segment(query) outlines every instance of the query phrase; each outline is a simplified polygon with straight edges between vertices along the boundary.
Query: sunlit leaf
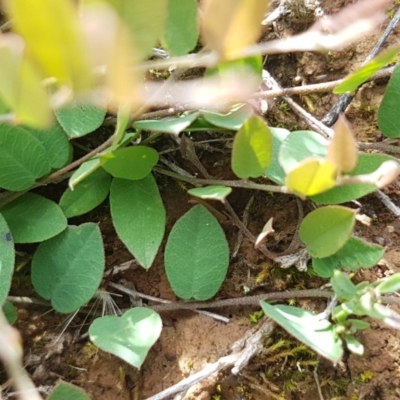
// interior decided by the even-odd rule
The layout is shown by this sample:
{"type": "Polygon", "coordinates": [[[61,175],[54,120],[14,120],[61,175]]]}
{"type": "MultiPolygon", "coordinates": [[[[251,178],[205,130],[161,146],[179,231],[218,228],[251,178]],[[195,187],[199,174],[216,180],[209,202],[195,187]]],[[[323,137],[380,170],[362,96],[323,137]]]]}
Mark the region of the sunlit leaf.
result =
{"type": "Polygon", "coordinates": [[[292,192],[304,196],[312,196],[330,189],[335,186],[336,178],[336,169],[330,162],[322,159],[311,158],[303,161],[294,169],[287,174],[286,181],[286,187],[292,192]]]}
{"type": "Polygon", "coordinates": [[[383,279],[376,288],[378,292],[383,294],[397,292],[400,288],[400,274],[398,273],[397,273],[383,279]]]}
{"type": "Polygon", "coordinates": [[[357,142],[351,130],[344,117],[340,116],[334,127],[334,135],[329,145],[327,159],[331,164],[335,166],[338,171],[347,173],[352,171],[357,166],[358,155],[357,142]]]}
{"type": "Polygon", "coordinates": [[[257,116],[250,116],[242,126],[235,136],[232,153],[232,170],[239,178],[246,179],[251,177],[255,178],[263,175],[270,162],[272,155],[272,136],[268,128],[263,119],[257,116]]]}
{"type": "Polygon", "coordinates": [[[220,185],[211,185],[213,186],[209,186],[201,188],[195,188],[188,190],[188,193],[194,196],[204,199],[218,200],[222,201],[231,193],[232,189],[232,188],[220,185]]]}
{"type": "Polygon", "coordinates": [[[202,31],[202,36],[204,43],[214,50],[221,54],[225,58],[233,58],[238,56],[243,48],[255,42],[258,38],[261,32],[261,23],[267,11],[269,0],[247,0],[244,2],[240,0],[207,0],[203,2],[204,6],[201,25],[202,31]]]}
{"type": "Polygon", "coordinates": [[[311,256],[320,258],[327,257],[335,253],[344,246],[350,237],[354,227],[355,219],[355,211],[345,207],[339,206],[327,206],[315,210],[309,213],[304,219],[301,224],[299,232],[300,239],[304,242],[311,256]]]}

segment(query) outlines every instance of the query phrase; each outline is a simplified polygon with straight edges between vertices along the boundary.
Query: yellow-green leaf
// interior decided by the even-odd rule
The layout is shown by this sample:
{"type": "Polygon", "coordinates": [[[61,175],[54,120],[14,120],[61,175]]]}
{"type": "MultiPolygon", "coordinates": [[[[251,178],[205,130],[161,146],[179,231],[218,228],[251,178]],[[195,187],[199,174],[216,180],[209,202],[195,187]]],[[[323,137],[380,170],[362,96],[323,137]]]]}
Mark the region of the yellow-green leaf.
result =
{"type": "Polygon", "coordinates": [[[255,178],[264,174],[270,162],[272,155],[272,134],[262,118],[255,116],[250,116],[244,123],[236,135],[234,140],[232,154],[232,169],[235,174],[242,179],[246,179],[250,177],[255,178]]]}
{"type": "Polygon", "coordinates": [[[286,181],[286,185],[289,190],[294,193],[305,196],[311,196],[325,191],[335,186],[336,170],[334,166],[328,161],[317,158],[310,158],[303,161],[295,168],[287,174],[286,181]]]}

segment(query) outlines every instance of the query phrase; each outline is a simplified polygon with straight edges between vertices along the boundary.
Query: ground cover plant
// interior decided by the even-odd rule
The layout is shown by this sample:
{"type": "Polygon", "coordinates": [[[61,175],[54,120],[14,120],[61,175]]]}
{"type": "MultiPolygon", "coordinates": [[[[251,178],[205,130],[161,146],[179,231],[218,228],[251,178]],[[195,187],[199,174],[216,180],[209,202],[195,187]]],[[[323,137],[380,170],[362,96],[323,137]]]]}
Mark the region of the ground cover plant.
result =
{"type": "MultiPolygon", "coordinates": [[[[384,20],[389,2],[363,1],[332,16],[319,19],[309,30],[289,38],[257,43],[269,1],[208,0],[199,6],[196,1],[159,0],[156,7],[148,2],[103,1],[78,3],[16,0],[4,3],[5,26],[0,37],[0,98],[2,111],[0,129],[0,301],[10,324],[16,319],[16,311],[7,299],[16,269],[16,252],[20,245],[37,244],[31,261],[30,278],[35,292],[59,313],[75,313],[103,291],[106,264],[102,233],[97,223],[86,221],[75,226],[68,220],[87,214],[105,201],[109,203],[111,218],[119,238],[142,268],[150,269],[165,239],[164,263],[166,276],[174,294],[183,301],[152,307],[134,306],[120,315],[105,315],[94,319],[88,331],[91,342],[139,369],[162,331],[160,312],[170,309],[198,309],[236,304],[231,299],[211,301],[225,281],[232,255],[214,202],[220,202],[239,231],[255,244],[256,248],[283,268],[295,268],[303,274],[308,268],[330,285],[330,290],[308,289],[243,297],[240,302],[260,305],[271,328],[275,323],[325,358],[337,364],[347,350],[362,355],[364,348],[355,335],[370,326],[361,316],[381,320],[397,330],[400,325],[400,315],[385,304],[399,304],[393,294],[400,289],[400,273],[371,282],[352,283],[355,272],[375,266],[382,259],[385,247],[357,238],[354,228],[360,211],[348,205],[395,182],[400,172],[399,159],[386,153],[396,153],[396,146],[388,146],[380,153],[364,153],[344,115],[339,115],[332,128],[318,124],[311,130],[290,129],[266,124],[263,84],[270,90],[281,89],[263,67],[263,55],[294,51],[330,51],[347,46],[349,37],[366,34],[384,20]],[[274,254],[264,245],[274,230],[274,221],[265,221],[264,230],[253,235],[230,206],[229,195],[238,188],[296,197],[299,223],[289,251],[274,254]],[[196,149],[196,133],[210,130],[231,139],[231,170],[237,179],[219,180],[202,165],[196,149]],[[163,175],[187,184],[184,189],[199,201],[166,232],[167,214],[157,181],[163,175]],[[178,143],[183,158],[199,169],[202,179],[170,165],[157,145],[168,134],[178,143]],[[326,311],[319,314],[291,305],[273,304],[272,299],[318,297],[330,299],[326,311]],[[94,149],[81,144],[80,138],[92,138],[106,120],[116,128],[94,149]],[[41,188],[68,180],[68,186],[57,201],[44,195],[41,188]],[[312,204],[313,209],[304,216],[304,204],[312,204]],[[336,26],[347,21],[339,31],[336,26]]],[[[19,391],[33,388],[21,366],[21,345],[15,341],[15,331],[2,319],[0,338],[0,354],[19,391]]],[[[378,126],[385,137],[396,140],[400,135],[397,120],[400,68],[395,66],[378,112],[378,126]]],[[[395,63],[399,48],[384,51],[335,86],[334,93],[352,93],[389,63],[395,63]]],[[[86,394],[68,383],[58,384],[49,399],[87,398],[86,394]]],[[[319,5],[305,10],[314,16],[320,12],[319,5]]]]}

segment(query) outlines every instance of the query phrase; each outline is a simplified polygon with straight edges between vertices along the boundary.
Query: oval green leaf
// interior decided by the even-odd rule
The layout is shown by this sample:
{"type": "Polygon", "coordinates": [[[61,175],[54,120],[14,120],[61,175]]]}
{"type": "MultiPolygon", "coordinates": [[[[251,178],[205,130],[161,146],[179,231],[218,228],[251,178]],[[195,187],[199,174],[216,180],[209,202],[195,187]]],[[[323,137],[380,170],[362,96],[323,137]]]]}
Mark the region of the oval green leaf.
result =
{"type": "Polygon", "coordinates": [[[235,136],[232,153],[232,170],[239,178],[246,179],[250,177],[254,178],[262,176],[269,165],[272,155],[272,134],[262,118],[255,116],[251,116],[246,121],[235,136]]]}
{"type": "Polygon", "coordinates": [[[178,220],[172,229],[165,250],[165,265],[167,277],[175,294],[184,299],[206,300],[214,296],[219,289],[225,278],[229,262],[229,248],[223,231],[215,218],[205,207],[198,205],[193,208],[178,220]]]}
{"type": "Polygon", "coordinates": [[[350,279],[346,274],[338,270],[335,270],[332,277],[330,281],[333,290],[340,300],[345,300],[347,301],[353,299],[357,294],[357,287],[350,279]]]}
{"type": "Polygon", "coordinates": [[[279,162],[278,156],[279,154],[282,142],[287,138],[290,133],[287,129],[270,127],[271,132],[273,137],[273,142],[272,157],[269,165],[265,173],[267,177],[276,183],[280,185],[284,185],[286,175],[279,162]]]}
{"type": "Polygon", "coordinates": [[[355,222],[355,211],[345,207],[339,206],[329,206],[317,209],[308,214],[301,223],[299,234],[300,238],[305,244],[309,253],[313,257],[322,258],[327,257],[335,253],[346,244],[352,233],[355,222]]]}
{"type": "Polygon", "coordinates": [[[32,261],[32,282],[37,294],[50,301],[55,310],[62,313],[71,313],[87,303],[94,295],[100,285],[105,265],[104,249],[100,230],[97,224],[91,223],[86,223],[79,226],[69,226],[59,235],[40,244],[37,249],[32,261]]]}
{"type": "Polygon", "coordinates": [[[37,139],[26,130],[16,126],[11,126],[4,124],[0,124],[0,187],[8,190],[19,191],[26,189],[32,186],[36,180],[50,172],[51,168],[48,160],[48,156],[45,149],[38,139],[37,139]]]}
{"type": "Polygon", "coordinates": [[[79,400],[91,400],[82,389],[75,386],[69,383],[63,382],[59,382],[56,386],[48,398],[48,400],[72,400],[70,399],[79,400]]]}
{"type": "Polygon", "coordinates": [[[136,368],[140,368],[144,361],[150,349],[159,337],[162,329],[162,322],[160,316],[154,311],[148,308],[140,307],[136,307],[127,311],[121,316],[105,316],[94,320],[89,329],[89,335],[92,342],[101,349],[117,356],[136,368]]]}
{"type": "Polygon", "coordinates": [[[3,216],[6,220],[10,228],[15,243],[28,243],[41,242],[57,235],[65,229],[67,225],[67,221],[60,207],[54,202],[35,193],[27,193],[8,204],[0,210],[3,216]]]}
{"type": "Polygon", "coordinates": [[[100,161],[104,169],[116,178],[135,180],[139,180],[148,176],[152,169],[157,163],[159,157],[157,151],[149,147],[143,146],[134,146],[132,147],[124,148],[111,152],[109,152],[101,156],[100,161]]]}
{"type": "Polygon", "coordinates": [[[111,214],[114,226],[119,237],[129,250],[143,267],[147,269],[151,266],[157,253],[163,237],[165,229],[166,217],[165,209],[160,196],[157,185],[151,173],[144,179],[135,181],[120,179],[114,179],[111,185],[110,194],[111,214]]]}
{"type": "Polygon", "coordinates": [[[74,190],[68,188],[63,194],[60,200],[59,204],[66,217],[69,218],[84,214],[90,211],[102,203],[109,194],[112,177],[101,168],[96,170],[82,182],[76,186],[74,190]]]}
{"type": "Polygon", "coordinates": [[[211,185],[213,186],[209,186],[201,188],[196,188],[188,190],[188,193],[192,195],[203,199],[207,199],[223,201],[231,192],[232,188],[224,186],[216,185],[211,185]]]}
{"type": "Polygon", "coordinates": [[[7,301],[6,300],[2,307],[3,312],[6,318],[8,323],[11,325],[15,323],[18,317],[18,312],[16,308],[11,302],[7,301]]]}
{"type": "Polygon", "coordinates": [[[75,138],[83,136],[94,131],[102,125],[105,115],[105,110],[89,104],[71,104],[73,105],[68,105],[56,110],[56,116],[59,123],[70,138],[75,138]]]}
{"type": "Polygon", "coordinates": [[[8,295],[11,284],[11,281],[14,268],[15,256],[14,241],[6,221],[0,213],[0,305],[4,304],[5,300],[8,295]]]}

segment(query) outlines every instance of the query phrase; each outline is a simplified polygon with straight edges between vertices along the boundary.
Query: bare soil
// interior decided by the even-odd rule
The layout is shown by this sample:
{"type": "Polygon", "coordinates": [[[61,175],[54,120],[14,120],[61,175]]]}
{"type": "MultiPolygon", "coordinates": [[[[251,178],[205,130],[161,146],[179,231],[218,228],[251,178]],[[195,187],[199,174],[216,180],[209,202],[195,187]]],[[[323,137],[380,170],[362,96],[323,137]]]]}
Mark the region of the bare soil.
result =
{"type": "MultiPolygon", "coordinates": [[[[40,389],[49,391],[59,378],[84,388],[93,400],[145,399],[176,383],[226,354],[231,345],[251,327],[250,316],[258,309],[253,307],[238,307],[214,311],[231,319],[227,324],[190,311],[179,311],[162,313],[164,327],[160,338],[150,352],[140,372],[115,357],[96,349],[84,335],[86,314],[79,314],[62,334],[64,316],[51,313],[41,306],[19,307],[17,326],[24,339],[26,368],[40,389]]],[[[303,347],[279,328],[265,345],[265,354],[254,359],[240,375],[232,376],[228,371],[191,388],[184,398],[226,400],[255,399],[319,399],[313,369],[319,361],[317,372],[324,399],[400,399],[400,333],[376,321],[371,321],[371,328],[357,336],[366,348],[364,357],[347,354],[339,365],[334,366],[303,347]],[[283,343],[280,348],[270,348],[278,342],[283,343]]],[[[230,265],[227,279],[216,298],[242,297],[246,287],[252,293],[318,287],[327,282],[294,269],[281,270],[244,239],[237,256],[230,265]]],[[[339,79],[360,66],[384,29],[385,24],[379,32],[343,51],[326,54],[309,53],[270,57],[265,66],[283,87],[298,85],[298,75],[304,84],[339,79]]],[[[371,281],[400,271],[400,222],[371,194],[361,200],[364,210],[373,218],[370,226],[356,225],[356,235],[386,247],[386,255],[377,267],[357,273],[355,281],[371,281]]],[[[247,227],[256,235],[269,218],[274,216],[276,234],[269,243],[271,250],[279,252],[285,249],[290,242],[297,224],[297,207],[294,197],[256,193],[247,227]]],[[[377,109],[388,81],[365,84],[345,113],[360,141],[376,141],[382,139],[377,126],[377,109]]],[[[128,270],[112,275],[112,282],[132,282],[140,292],[170,300],[177,300],[165,278],[162,248],[154,264],[148,272],[133,264],[128,270]]],[[[104,204],[86,218],[98,222],[103,233],[108,269],[133,259],[116,235],[109,216],[108,205],[104,204]]],[[[167,211],[167,234],[173,225],[192,205],[186,192],[172,179],[156,176],[167,211]]],[[[232,179],[229,150],[223,144],[213,143],[213,150],[197,150],[200,159],[210,174],[220,179],[232,179]]],[[[307,128],[294,114],[278,100],[270,102],[266,118],[271,125],[295,129],[307,128]]],[[[322,118],[338,98],[328,93],[294,99],[318,118],[322,118]]],[[[240,217],[252,193],[235,189],[228,199],[240,217]]],[[[22,274],[13,286],[13,295],[35,295],[22,274]]],[[[237,240],[238,230],[228,222],[222,223],[232,251],[237,240]]],[[[317,311],[324,309],[326,302],[322,300],[303,300],[296,304],[317,311]]],[[[336,12],[348,1],[336,0],[323,2],[327,14],[336,12]]],[[[282,34],[291,34],[304,27],[293,26],[289,18],[280,22],[282,34]]],[[[198,172],[176,152],[171,158],[190,173],[198,172]]],[[[400,33],[400,26],[390,36],[383,48],[398,45],[400,33]]],[[[400,204],[399,188],[393,185],[385,189],[395,203],[400,204]]],[[[129,307],[129,298],[122,296],[115,299],[121,308],[129,307]]],[[[176,145],[166,137],[159,144],[166,149],[176,145]]],[[[205,133],[195,138],[207,139],[218,138],[217,134],[205,133]]],[[[311,210],[310,205],[305,204],[305,211],[311,210]]],[[[223,207],[213,204],[222,213],[223,207]]]]}

